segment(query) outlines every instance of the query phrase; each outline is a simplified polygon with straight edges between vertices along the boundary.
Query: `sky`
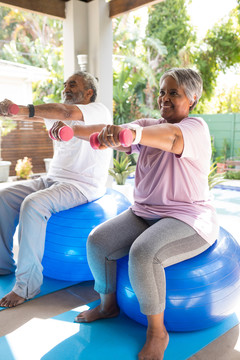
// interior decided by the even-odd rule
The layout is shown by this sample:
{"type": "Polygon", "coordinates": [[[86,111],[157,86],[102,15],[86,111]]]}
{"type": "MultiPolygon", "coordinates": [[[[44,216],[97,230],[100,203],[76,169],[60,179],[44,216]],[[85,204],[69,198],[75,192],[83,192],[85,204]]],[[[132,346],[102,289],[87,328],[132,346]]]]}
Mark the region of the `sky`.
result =
{"type": "Polygon", "coordinates": [[[190,14],[192,24],[194,25],[200,38],[204,37],[204,36],[209,28],[212,28],[215,23],[228,14],[231,10],[237,6],[237,0],[192,0],[192,3],[189,5],[188,10],[189,16],[190,14]]]}

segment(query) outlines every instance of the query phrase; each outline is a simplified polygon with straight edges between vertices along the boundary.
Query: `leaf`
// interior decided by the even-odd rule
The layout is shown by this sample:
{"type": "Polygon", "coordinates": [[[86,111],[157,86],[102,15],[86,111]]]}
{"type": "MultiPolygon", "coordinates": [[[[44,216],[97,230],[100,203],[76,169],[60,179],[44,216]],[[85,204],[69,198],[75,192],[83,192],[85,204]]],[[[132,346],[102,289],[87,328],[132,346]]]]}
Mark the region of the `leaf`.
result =
{"type": "Polygon", "coordinates": [[[108,171],[109,175],[111,175],[115,180],[118,185],[122,185],[125,184],[126,180],[129,175],[135,171],[136,167],[135,165],[131,165],[131,161],[130,161],[128,156],[121,158],[118,162],[118,160],[114,158],[113,160],[114,168],[110,168],[108,171]]]}

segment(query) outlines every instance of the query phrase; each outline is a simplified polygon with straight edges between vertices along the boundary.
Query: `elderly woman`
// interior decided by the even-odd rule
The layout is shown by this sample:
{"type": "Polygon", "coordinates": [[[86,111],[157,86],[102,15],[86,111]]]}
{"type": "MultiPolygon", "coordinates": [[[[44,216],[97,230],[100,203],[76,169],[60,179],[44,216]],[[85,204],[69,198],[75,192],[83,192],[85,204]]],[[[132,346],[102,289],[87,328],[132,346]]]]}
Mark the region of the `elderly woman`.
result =
{"type": "Polygon", "coordinates": [[[115,295],[116,287],[116,260],[129,254],[129,274],[131,283],[139,302],[142,313],[147,314],[148,324],[146,342],[138,356],[139,360],[162,360],[168,343],[168,334],[164,325],[164,314],[166,289],[164,268],[195,256],[203,252],[216,240],[218,233],[218,225],[215,211],[209,198],[208,177],[211,154],[211,144],[209,130],[203,119],[189,116],[189,111],[195,107],[202,93],[202,81],[198,73],[190,69],[173,68],[164,73],[160,80],[160,91],[158,103],[162,119],[141,119],[127,125],[132,131],[134,140],[132,146],[125,148],[120,145],[118,136],[123,127],[109,125],[102,130],[98,137],[102,148],[111,147],[128,153],[139,152],[136,171],[134,194],[134,204],[125,212],[101,225],[90,233],[87,245],[88,259],[95,281],[95,290],[100,294],[101,304],[93,309],[80,313],[74,321],[81,322],[90,322],[103,318],[110,318],[120,314],[115,295]]]}

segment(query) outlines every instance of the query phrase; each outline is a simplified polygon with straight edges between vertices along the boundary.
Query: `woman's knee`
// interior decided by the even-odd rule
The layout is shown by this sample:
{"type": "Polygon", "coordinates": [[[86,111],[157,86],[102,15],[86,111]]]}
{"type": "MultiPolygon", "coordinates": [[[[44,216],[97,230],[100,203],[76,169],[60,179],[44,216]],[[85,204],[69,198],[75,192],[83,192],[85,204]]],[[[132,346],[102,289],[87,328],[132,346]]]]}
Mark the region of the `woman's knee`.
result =
{"type": "Polygon", "coordinates": [[[141,264],[148,262],[152,262],[153,258],[151,254],[149,252],[147,246],[143,243],[134,242],[130,249],[129,256],[129,263],[136,268],[136,267],[141,266],[141,264]]]}
{"type": "Polygon", "coordinates": [[[102,253],[103,249],[104,251],[106,240],[110,241],[107,239],[106,235],[102,234],[101,228],[100,230],[101,225],[98,227],[97,227],[91,231],[88,237],[87,242],[87,247],[88,251],[92,251],[97,250],[95,251],[101,250],[102,253]]]}
{"type": "Polygon", "coordinates": [[[110,227],[105,223],[98,226],[91,231],[88,237],[87,242],[87,252],[88,256],[90,256],[108,258],[110,254],[114,253],[119,244],[114,241],[112,232],[111,227],[110,227]]]}

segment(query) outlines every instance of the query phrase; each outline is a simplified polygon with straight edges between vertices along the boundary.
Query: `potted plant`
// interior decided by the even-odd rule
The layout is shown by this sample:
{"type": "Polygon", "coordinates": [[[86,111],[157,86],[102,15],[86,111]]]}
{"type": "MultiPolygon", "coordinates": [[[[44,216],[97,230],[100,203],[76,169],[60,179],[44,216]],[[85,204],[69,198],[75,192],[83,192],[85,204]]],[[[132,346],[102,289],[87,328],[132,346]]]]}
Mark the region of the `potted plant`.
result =
{"type": "Polygon", "coordinates": [[[126,184],[126,180],[130,174],[131,174],[135,171],[136,167],[134,164],[133,166],[130,159],[127,155],[123,155],[118,159],[114,158],[113,163],[114,167],[109,169],[109,174],[113,177],[115,181],[113,182],[112,187],[116,190],[122,193],[131,201],[133,200],[132,198],[133,188],[131,184],[126,184]]]}
{"type": "Polygon", "coordinates": [[[217,173],[222,174],[220,173],[225,173],[226,171],[226,167],[225,158],[222,156],[218,156],[220,157],[216,157],[216,167],[217,173]]]}
{"type": "Polygon", "coordinates": [[[15,169],[18,180],[29,179],[30,175],[32,175],[32,166],[31,159],[27,157],[22,158],[24,159],[18,159],[17,162],[15,169]]]}
{"type": "Polygon", "coordinates": [[[50,164],[52,160],[52,158],[44,158],[45,168],[46,172],[50,171],[49,170],[50,164]]]}

